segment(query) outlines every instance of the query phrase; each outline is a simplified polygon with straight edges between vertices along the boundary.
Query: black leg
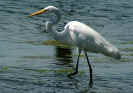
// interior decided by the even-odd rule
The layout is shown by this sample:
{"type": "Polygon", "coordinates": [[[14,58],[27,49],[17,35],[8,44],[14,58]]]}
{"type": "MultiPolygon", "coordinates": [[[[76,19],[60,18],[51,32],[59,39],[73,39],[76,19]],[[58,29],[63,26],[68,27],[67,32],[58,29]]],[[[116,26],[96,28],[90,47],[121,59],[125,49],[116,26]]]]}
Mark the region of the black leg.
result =
{"type": "Polygon", "coordinates": [[[78,73],[78,69],[79,59],[81,52],[81,50],[79,48],[79,53],[77,61],[76,68],[75,72],[68,74],[68,77],[70,77],[78,73]]]}
{"type": "Polygon", "coordinates": [[[85,55],[88,63],[90,74],[90,80],[89,85],[92,89],[93,83],[93,73],[91,65],[88,57],[87,52],[85,52],[85,55]]]}

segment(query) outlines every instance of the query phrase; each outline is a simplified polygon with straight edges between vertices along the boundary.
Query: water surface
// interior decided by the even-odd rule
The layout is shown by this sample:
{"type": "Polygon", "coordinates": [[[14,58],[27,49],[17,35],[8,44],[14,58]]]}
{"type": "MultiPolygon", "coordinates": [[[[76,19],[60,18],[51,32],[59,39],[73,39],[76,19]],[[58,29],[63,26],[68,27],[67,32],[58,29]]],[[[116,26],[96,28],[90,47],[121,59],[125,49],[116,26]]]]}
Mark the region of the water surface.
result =
{"type": "Polygon", "coordinates": [[[24,92],[33,93],[132,93],[133,91],[133,30],[132,32],[133,26],[133,9],[132,0],[69,0],[13,0],[1,0],[0,3],[0,52],[0,93],[26,93],[24,92]],[[61,31],[66,23],[70,21],[75,20],[88,24],[104,36],[108,40],[119,48],[121,52],[122,56],[122,60],[115,60],[111,58],[104,56],[100,54],[95,54],[89,53],[90,60],[93,66],[95,83],[94,88],[90,89],[88,86],[89,76],[89,72],[88,68],[87,63],[84,56],[81,56],[80,65],[79,70],[80,68],[79,74],[72,79],[68,78],[67,74],[72,72],[75,66],[78,53],[77,53],[76,49],[63,47],[52,45],[46,44],[45,41],[53,39],[48,34],[43,32],[44,28],[43,27],[44,23],[48,18],[49,14],[36,16],[31,18],[27,18],[26,16],[33,12],[48,6],[49,5],[53,5],[61,9],[62,17],[63,19],[60,23],[57,29],[61,31]]]}

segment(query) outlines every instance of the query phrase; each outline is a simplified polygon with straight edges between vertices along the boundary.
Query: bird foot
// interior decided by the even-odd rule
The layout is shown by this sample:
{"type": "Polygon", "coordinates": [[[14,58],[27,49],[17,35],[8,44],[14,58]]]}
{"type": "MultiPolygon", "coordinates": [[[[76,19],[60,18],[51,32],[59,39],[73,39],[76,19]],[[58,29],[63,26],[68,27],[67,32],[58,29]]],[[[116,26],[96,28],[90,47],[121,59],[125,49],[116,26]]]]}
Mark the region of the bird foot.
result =
{"type": "Polygon", "coordinates": [[[76,71],[76,72],[71,73],[67,75],[69,78],[73,78],[71,77],[75,75],[79,72],[76,71]]]}
{"type": "Polygon", "coordinates": [[[93,82],[90,81],[89,83],[89,87],[92,88],[93,86],[93,82]]]}

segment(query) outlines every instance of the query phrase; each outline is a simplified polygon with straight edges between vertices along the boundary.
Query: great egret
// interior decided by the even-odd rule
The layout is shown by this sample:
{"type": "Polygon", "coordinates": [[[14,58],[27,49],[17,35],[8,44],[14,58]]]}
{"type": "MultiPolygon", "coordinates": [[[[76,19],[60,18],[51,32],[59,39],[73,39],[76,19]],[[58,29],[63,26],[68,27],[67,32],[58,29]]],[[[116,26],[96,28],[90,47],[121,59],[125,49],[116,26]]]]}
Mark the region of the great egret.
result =
{"type": "Polygon", "coordinates": [[[89,52],[100,53],[104,54],[104,55],[112,57],[116,59],[120,59],[121,57],[119,50],[113,45],[104,39],[100,34],[90,27],[83,23],[81,23],[77,21],[72,21],[66,24],[63,31],[61,32],[59,32],[52,28],[61,20],[61,15],[59,9],[53,6],[49,6],[45,8],[31,14],[28,16],[33,16],[41,14],[47,12],[54,13],[56,16],[56,18],[46,22],[46,29],[57,41],[68,44],[73,45],[77,47],[78,47],[79,53],[77,61],[76,68],[75,72],[69,74],[68,76],[70,77],[78,73],[78,69],[79,59],[81,52],[83,50],[88,63],[90,74],[90,80],[89,84],[91,88],[93,85],[93,73],[92,68],[87,54],[88,50],[89,52]]]}

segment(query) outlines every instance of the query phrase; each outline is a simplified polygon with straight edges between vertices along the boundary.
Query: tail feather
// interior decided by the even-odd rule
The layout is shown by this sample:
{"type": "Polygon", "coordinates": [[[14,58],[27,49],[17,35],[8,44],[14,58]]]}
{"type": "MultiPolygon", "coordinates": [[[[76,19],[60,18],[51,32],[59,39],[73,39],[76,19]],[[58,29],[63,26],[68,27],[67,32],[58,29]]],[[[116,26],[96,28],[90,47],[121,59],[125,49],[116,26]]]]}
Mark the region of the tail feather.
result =
{"type": "Polygon", "coordinates": [[[106,51],[104,51],[104,55],[112,57],[116,59],[121,59],[121,55],[119,49],[118,49],[114,46],[110,44],[107,48],[106,46],[106,51]]]}

